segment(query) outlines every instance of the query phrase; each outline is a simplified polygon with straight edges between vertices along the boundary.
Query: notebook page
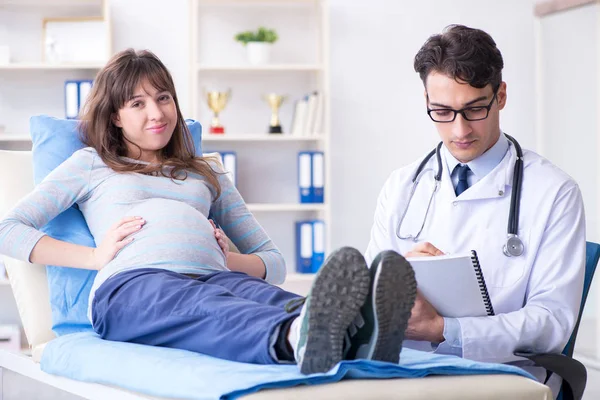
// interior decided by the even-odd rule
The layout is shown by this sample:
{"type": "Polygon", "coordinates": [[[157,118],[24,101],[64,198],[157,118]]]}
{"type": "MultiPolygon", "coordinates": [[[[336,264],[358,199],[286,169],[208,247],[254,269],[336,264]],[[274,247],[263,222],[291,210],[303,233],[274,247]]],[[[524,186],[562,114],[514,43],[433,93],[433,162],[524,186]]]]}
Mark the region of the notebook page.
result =
{"type": "Polygon", "coordinates": [[[411,257],[407,258],[414,270],[419,290],[438,312],[442,317],[466,317],[487,316],[486,309],[470,254],[456,254],[431,257],[411,257]]]}

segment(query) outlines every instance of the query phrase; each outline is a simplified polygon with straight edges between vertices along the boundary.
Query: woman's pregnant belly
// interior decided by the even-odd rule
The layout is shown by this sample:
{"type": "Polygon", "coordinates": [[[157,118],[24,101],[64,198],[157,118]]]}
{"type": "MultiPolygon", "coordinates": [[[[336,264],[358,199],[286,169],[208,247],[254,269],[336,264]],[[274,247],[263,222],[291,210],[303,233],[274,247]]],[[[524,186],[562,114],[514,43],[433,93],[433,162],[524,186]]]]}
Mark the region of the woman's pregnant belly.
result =
{"type": "Polygon", "coordinates": [[[191,206],[181,201],[165,199],[152,199],[139,202],[127,211],[127,216],[139,216],[145,219],[146,223],[140,230],[132,235],[134,240],[119,252],[111,264],[119,269],[125,269],[139,267],[156,267],[179,271],[203,273],[226,269],[225,257],[214,236],[214,231],[209,221],[202,213],[191,206]]]}

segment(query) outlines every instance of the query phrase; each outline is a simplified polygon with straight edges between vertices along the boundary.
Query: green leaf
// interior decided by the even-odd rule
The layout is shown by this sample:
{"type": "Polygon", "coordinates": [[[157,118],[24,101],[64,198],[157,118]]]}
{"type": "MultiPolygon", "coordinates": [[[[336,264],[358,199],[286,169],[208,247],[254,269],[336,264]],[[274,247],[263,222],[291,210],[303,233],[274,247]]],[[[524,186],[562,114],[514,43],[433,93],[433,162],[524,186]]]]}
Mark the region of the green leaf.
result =
{"type": "Polygon", "coordinates": [[[249,42],[259,42],[274,43],[278,40],[278,36],[275,30],[264,28],[266,27],[260,26],[257,31],[246,31],[238,33],[235,37],[235,40],[241,42],[244,46],[249,42]]]}

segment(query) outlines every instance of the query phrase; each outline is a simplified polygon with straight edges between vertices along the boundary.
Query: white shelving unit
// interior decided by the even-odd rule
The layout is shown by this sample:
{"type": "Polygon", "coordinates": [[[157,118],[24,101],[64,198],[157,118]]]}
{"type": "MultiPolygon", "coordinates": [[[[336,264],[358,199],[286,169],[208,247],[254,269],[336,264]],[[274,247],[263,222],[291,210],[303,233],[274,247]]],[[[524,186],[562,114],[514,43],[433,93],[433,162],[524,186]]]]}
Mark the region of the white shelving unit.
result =
{"type": "Polygon", "coordinates": [[[1,133],[0,136],[0,143],[5,142],[31,142],[31,138],[29,134],[25,134],[25,133],[21,134],[1,133]]]}
{"type": "Polygon", "coordinates": [[[190,0],[191,51],[190,68],[192,118],[199,120],[203,126],[203,152],[234,151],[237,155],[237,174],[238,188],[251,210],[285,257],[288,270],[288,283],[307,284],[314,276],[296,274],[295,221],[319,219],[326,223],[326,252],[331,248],[330,160],[329,71],[329,28],[327,0],[190,0]],[[321,204],[299,204],[297,154],[304,150],[319,150],[325,153],[325,202],[321,204]],[[295,100],[316,90],[324,96],[322,132],[314,136],[306,137],[289,135],[295,100]],[[235,34],[247,30],[255,30],[261,26],[276,30],[279,38],[272,49],[271,62],[265,65],[250,65],[246,59],[244,46],[234,40],[235,34]],[[224,135],[212,135],[208,133],[212,115],[203,96],[205,90],[223,91],[231,89],[231,99],[219,117],[226,130],[224,135]],[[284,134],[266,134],[271,113],[261,96],[267,93],[277,93],[287,96],[279,114],[284,134]]]}
{"type": "MultiPolygon", "coordinates": [[[[27,150],[31,148],[31,141],[29,131],[29,119],[32,115],[43,114],[64,117],[64,81],[71,79],[93,79],[96,73],[103,65],[99,63],[45,63],[42,58],[43,19],[48,18],[73,17],[78,18],[102,16],[108,25],[107,42],[112,44],[110,15],[107,0],[0,0],[0,45],[8,45],[11,53],[10,63],[0,65],[0,149],[27,150]]],[[[20,324],[20,320],[8,280],[0,278],[0,324],[20,324]]],[[[107,53],[113,53],[110,45],[107,53]]]]}
{"type": "Polygon", "coordinates": [[[88,69],[93,70],[99,70],[104,65],[98,64],[59,64],[37,63],[9,63],[11,64],[4,65],[0,64],[0,70],[17,70],[15,71],[24,70],[67,70],[65,71],[74,70],[84,70],[88,69]]]}
{"type": "Polygon", "coordinates": [[[0,65],[0,124],[4,132],[0,133],[0,149],[25,150],[31,148],[31,141],[28,132],[29,117],[38,114],[47,114],[64,118],[64,81],[71,79],[92,79],[104,63],[51,63],[43,61],[42,42],[44,31],[42,21],[46,18],[60,18],[64,17],[83,18],[101,16],[108,26],[106,39],[109,44],[106,57],[112,54],[112,42],[110,8],[107,0],[0,0],[0,45],[8,45],[11,53],[10,63],[0,65]]]}
{"type": "Polygon", "coordinates": [[[284,203],[272,204],[266,203],[260,204],[256,204],[248,203],[247,205],[250,211],[255,212],[292,212],[296,211],[303,212],[323,212],[327,209],[325,204],[305,204],[297,203],[299,204],[291,203],[286,204],[284,203]]]}
{"type": "Polygon", "coordinates": [[[273,65],[244,66],[226,65],[200,65],[196,66],[198,71],[214,71],[219,72],[223,71],[234,72],[258,72],[265,71],[269,72],[280,71],[287,71],[291,72],[298,71],[310,71],[317,72],[322,71],[323,67],[320,65],[287,64],[273,65]]]}
{"type": "Polygon", "coordinates": [[[324,135],[312,137],[306,137],[287,135],[278,135],[256,134],[230,134],[221,136],[215,135],[205,135],[202,140],[205,142],[275,142],[317,142],[326,140],[324,135]]]}
{"type": "Polygon", "coordinates": [[[274,6],[272,5],[281,6],[294,6],[300,4],[311,4],[315,3],[315,0],[200,0],[204,4],[215,6],[274,6]]]}

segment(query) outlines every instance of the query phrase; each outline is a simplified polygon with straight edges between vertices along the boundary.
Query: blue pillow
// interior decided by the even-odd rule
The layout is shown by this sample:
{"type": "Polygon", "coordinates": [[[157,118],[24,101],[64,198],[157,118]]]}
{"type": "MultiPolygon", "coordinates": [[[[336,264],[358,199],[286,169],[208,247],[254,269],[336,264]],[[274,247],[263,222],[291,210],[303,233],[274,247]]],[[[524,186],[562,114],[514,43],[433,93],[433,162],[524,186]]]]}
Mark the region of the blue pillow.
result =
{"type": "MultiPolygon", "coordinates": [[[[96,275],[95,271],[52,266],[48,266],[47,270],[52,316],[52,328],[55,334],[59,336],[71,333],[92,330],[91,325],[87,317],[88,299],[93,281],[96,275]]],[[[60,119],[44,115],[30,117],[30,129],[33,145],[32,149],[34,178],[36,184],[40,183],[48,174],[67,159],[76,151],[84,147],[79,137],[77,126],[78,121],[72,120],[60,119]]],[[[96,247],[93,238],[81,213],[75,204],[44,226],[41,230],[53,238],[81,245],[96,247]]],[[[201,145],[202,126],[199,122],[192,120],[186,120],[192,135],[197,154],[202,154],[201,145]]]]}

